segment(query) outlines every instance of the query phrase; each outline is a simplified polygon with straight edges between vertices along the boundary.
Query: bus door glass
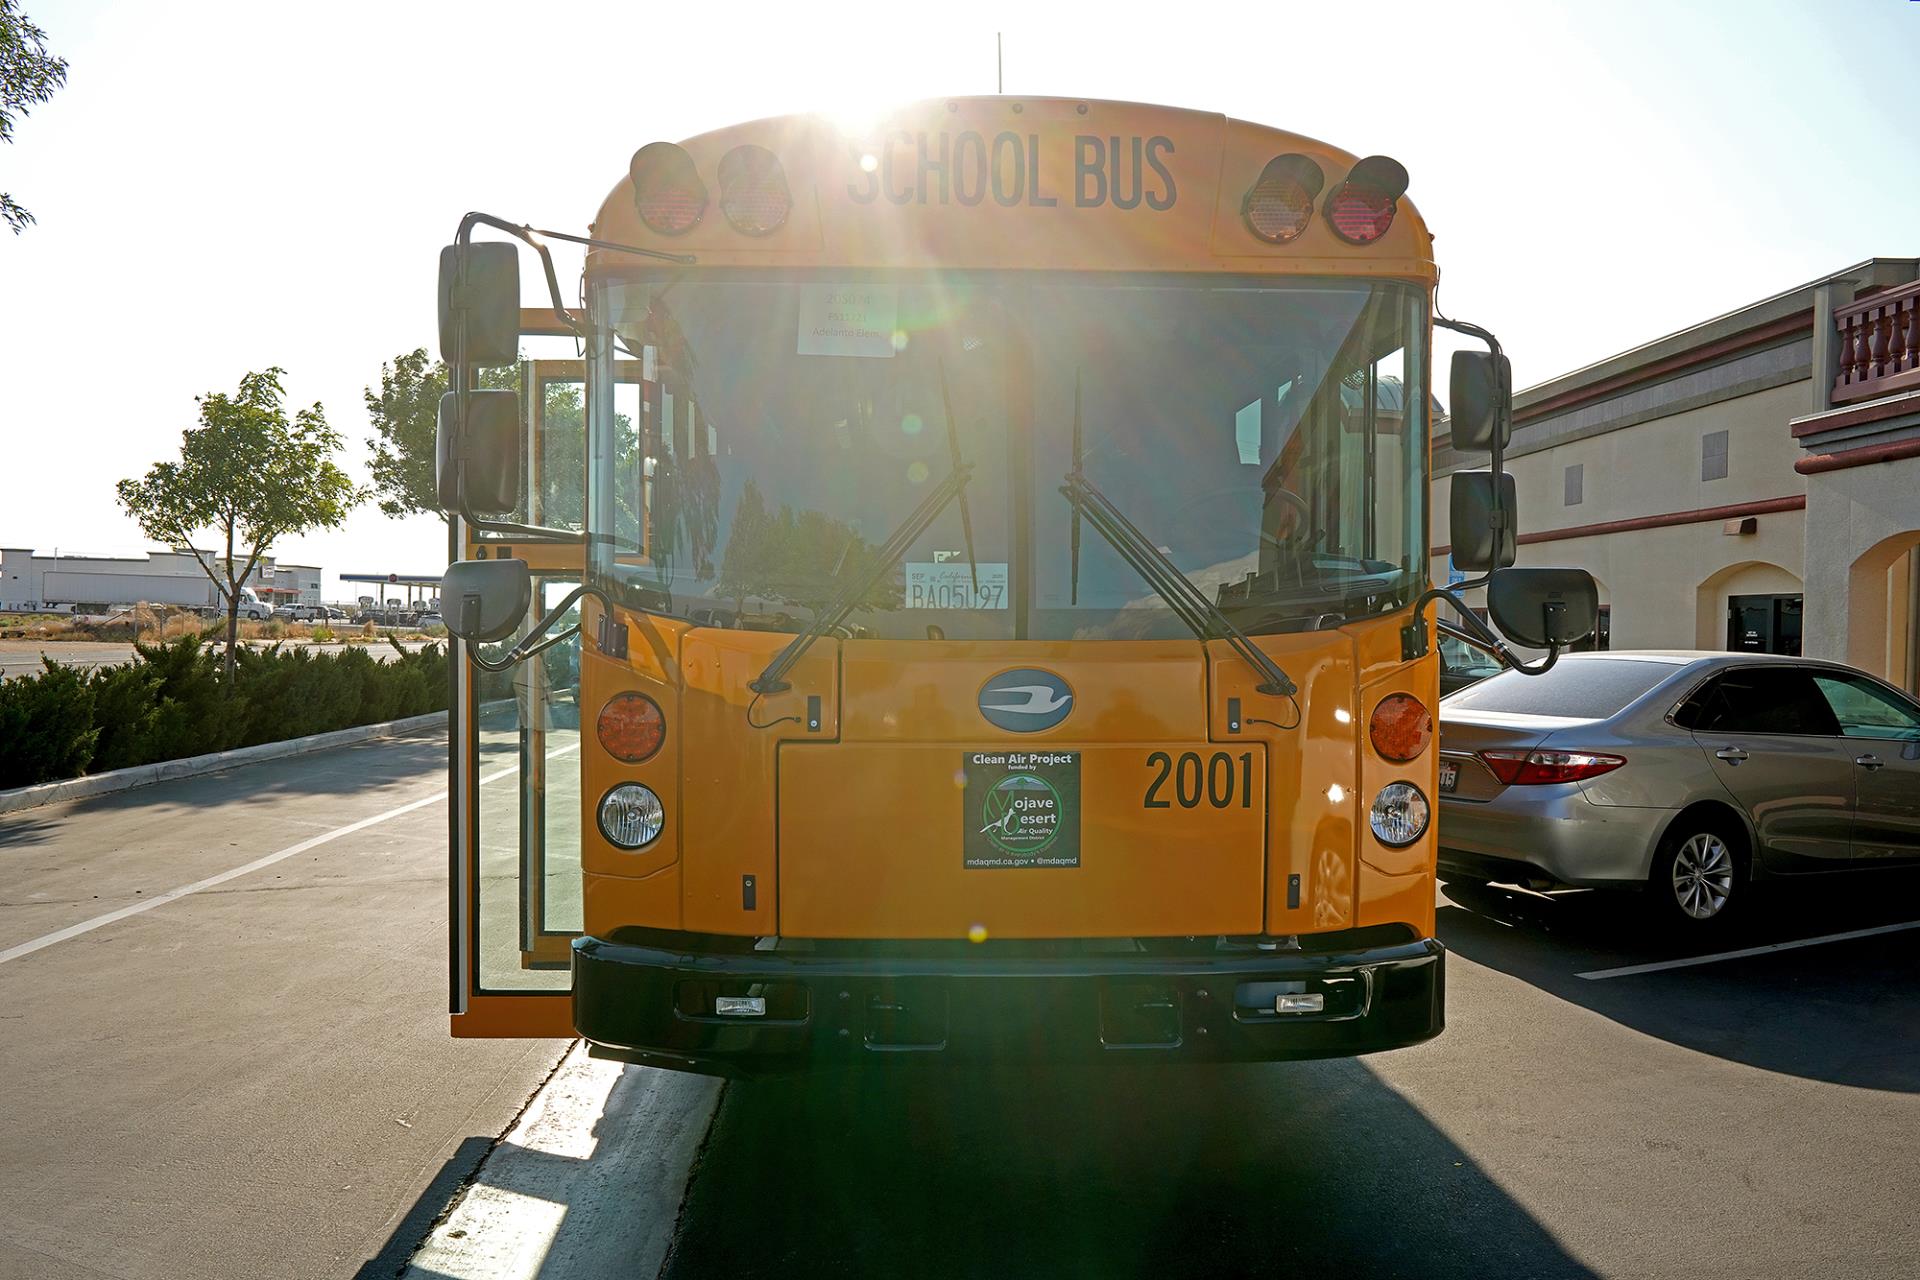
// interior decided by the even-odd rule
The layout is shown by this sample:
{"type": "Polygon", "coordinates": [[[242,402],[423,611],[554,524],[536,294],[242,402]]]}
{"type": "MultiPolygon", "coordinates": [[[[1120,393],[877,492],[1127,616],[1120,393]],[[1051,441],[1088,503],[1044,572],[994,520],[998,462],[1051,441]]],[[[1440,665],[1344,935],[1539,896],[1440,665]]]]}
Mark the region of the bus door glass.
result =
{"type": "MultiPolygon", "coordinates": [[[[580,638],[572,635],[506,671],[490,673],[459,663],[456,736],[456,816],[453,893],[455,1030],[457,1034],[567,1034],[571,942],[582,928],[580,728],[580,638]]],[[[520,636],[583,580],[585,542],[571,535],[584,528],[587,504],[584,363],[566,358],[525,360],[517,369],[486,372],[487,386],[511,386],[520,393],[523,427],[521,500],[508,520],[556,530],[551,538],[461,529],[466,556],[523,558],[533,573],[535,590],[520,636]]],[[[638,423],[642,399],[638,361],[619,365],[616,405],[628,423],[638,423]]],[[[580,621],[578,604],[548,634],[561,634],[580,621]]],[[[517,637],[481,649],[495,658],[511,648],[517,637]]]]}

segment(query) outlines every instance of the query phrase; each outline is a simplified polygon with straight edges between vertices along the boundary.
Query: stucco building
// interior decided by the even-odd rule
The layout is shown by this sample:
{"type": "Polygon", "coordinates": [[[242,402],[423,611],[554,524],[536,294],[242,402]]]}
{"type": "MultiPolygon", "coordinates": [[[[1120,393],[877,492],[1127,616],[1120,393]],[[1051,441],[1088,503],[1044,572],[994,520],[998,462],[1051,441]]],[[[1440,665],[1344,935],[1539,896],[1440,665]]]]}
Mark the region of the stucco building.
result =
{"type": "MultiPolygon", "coordinates": [[[[1535,386],[1517,395],[1509,468],[1515,475],[1519,508],[1519,564],[1569,564],[1589,569],[1599,582],[1605,627],[1598,643],[1611,647],[1740,648],[1838,658],[1920,691],[1920,274],[1920,259],[1876,258],[1535,386]]],[[[1434,580],[1449,581],[1446,512],[1451,472],[1486,466],[1486,458],[1457,455],[1444,434],[1436,443],[1434,580]]]]}

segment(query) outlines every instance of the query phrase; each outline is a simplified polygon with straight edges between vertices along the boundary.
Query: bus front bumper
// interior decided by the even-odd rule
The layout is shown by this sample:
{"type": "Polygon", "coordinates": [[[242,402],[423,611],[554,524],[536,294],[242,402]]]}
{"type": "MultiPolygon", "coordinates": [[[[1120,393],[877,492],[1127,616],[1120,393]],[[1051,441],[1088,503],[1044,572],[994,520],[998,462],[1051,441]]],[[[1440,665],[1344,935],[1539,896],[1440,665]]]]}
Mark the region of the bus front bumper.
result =
{"type": "Polygon", "coordinates": [[[574,943],[574,1023],[595,1056],[710,1074],[757,1075],[851,1066],[899,1066],[931,1062],[1083,1062],[1094,1060],[1270,1061],[1349,1056],[1406,1046],[1432,1038],[1444,1028],[1444,947],[1434,938],[1341,952],[1237,951],[1194,956],[1145,953],[980,957],[712,951],[584,937],[574,943]]]}

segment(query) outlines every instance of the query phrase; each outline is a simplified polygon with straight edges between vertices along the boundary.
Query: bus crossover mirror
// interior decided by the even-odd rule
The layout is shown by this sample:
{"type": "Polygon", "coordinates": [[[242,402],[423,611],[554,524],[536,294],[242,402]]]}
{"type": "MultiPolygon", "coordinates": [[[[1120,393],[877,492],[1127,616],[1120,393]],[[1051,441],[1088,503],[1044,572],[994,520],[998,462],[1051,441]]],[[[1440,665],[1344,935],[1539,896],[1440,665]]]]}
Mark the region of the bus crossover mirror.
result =
{"type": "Polygon", "coordinates": [[[1505,355],[1479,351],[1459,351],[1452,356],[1450,379],[1450,418],[1453,449],[1470,453],[1490,453],[1504,448],[1510,439],[1512,419],[1511,363],[1505,355]]]}
{"type": "Polygon", "coordinates": [[[438,286],[438,324],[440,357],[450,367],[463,361],[470,367],[493,367],[516,363],[518,356],[520,314],[519,271],[516,248],[510,243],[490,241],[448,245],[441,250],[438,286]]]}
{"type": "Polygon", "coordinates": [[[1515,518],[1516,504],[1515,481],[1509,472],[1465,471],[1453,473],[1450,482],[1450,533],[1454,568],[1470,572],[1482,572],[1512,565],[1516,558],[1515,518]],[[1496,492],[1499,499],[1497,512],[1495,504],[1496,492]]]}
{"type": "Polygon", "coordinates": [[[436,487],[440,508],[450,515],[507,513],[515,510],[519,500],[520,478],[519,397],[511,390],[469,390],[464,397],[450,391],[442,395],[438,410],[436,449],[436,487]],[[465,412],[461,422],[462,401],[465,412]]]}
{"type": "Polygon", "coordinates": [[[1565,649],[1595,632],[1599,610],[1597,586],[1590,572],[1575,568],[1505,568],[1493,574],[1488,584],[1486,600],[1489,616],[1496,628],[1511,641],[1532,649],[1565,649]]]}
{"type": "Polygon", "coordinates": [[[461,560],[447,567],[441,582],[442,617],[451,634],[464,642],[495,642],[511,636],[526,620],[532,604],[532,582],[527,562],[519,559],[461,560]]]}

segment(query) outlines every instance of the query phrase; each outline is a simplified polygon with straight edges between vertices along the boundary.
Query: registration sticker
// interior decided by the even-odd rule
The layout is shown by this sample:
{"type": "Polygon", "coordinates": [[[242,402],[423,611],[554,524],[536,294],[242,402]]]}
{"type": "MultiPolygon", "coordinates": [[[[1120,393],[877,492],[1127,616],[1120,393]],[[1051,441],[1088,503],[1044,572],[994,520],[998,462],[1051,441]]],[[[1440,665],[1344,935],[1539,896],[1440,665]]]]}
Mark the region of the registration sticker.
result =
{"type": "Polygon", "coordinates": [[[1456,789],[1458,780],[1459,766],[1457,762],[1444,760],[1439,764],[1439,790],[1444,793],[1453,793],[1456,789]]]}
{"type": "Polygon", "coordinates": [[[980,562],[974,565],[963,559],[948,559],[932,562],[909,562],[905,564],[905,609],[1008,609],[1008,565],[1004,562],[980,562]],[[978,587],[975,591],[976,570],[978,587]]]}
{"type": "Polygon", "coordinates": [[[965,868],[1079,867],[1080,753],[1074,752],[976,751],[964,753],[963,850],[965,868]]]}

